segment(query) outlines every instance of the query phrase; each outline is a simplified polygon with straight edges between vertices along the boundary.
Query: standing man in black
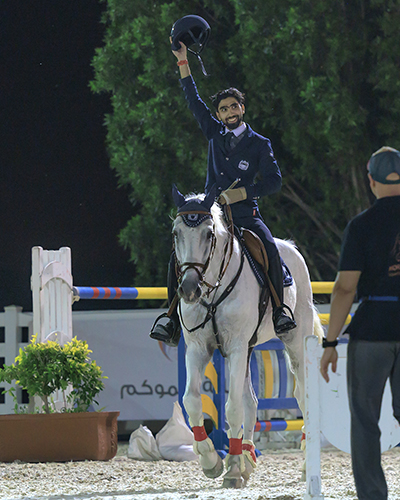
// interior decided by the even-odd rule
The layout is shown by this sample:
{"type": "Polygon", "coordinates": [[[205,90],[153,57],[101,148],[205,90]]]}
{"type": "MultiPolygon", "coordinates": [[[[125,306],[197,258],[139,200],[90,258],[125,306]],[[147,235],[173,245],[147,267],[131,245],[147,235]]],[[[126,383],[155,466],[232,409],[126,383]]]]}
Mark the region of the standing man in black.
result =
{"type": "MultiPolygon", "coordinates": [[[[274,240],[259,211],[257,198],[280,191],[282,181],[280,170],[274,157],[270,140],[254,132],[243,120],[245,112],[244,94],[234,88],[227,89],[216,94],[213,98],[217,120],[212,114],[198,94],[188,63],[186,46],[180,42],[181,47],[179,51],[173,51],[180,71],[181,83],[190,109],[193,113],[209,143],[207,175],[205,190],[207,195],[212,186],[216,186],[220,204],[231,204],[232,217],[236,226],[249,229],[258,235],[265,247],[269,262],[268,274],[279,300],[278,305],[272,297],[273,313],[273,321],[276,334],[280,335],[296,327],[292,312],[283,302],[283,281],[281,260],[274,240]],[[234,182],[236,187],[230,188],[234,182]]],[[[151,333],[151,337],[175,346],[179,340],[180,328],[178,314],[174,313],[166,325],[156,324],[151,333]]],[[[170,302],[174,292],[174,279],[173,259],[169,266],[169,274],[168,285],[170,302]]]]}
{"type": "Polygon", "coordinates": [[[338,355],[336,349],[337,341],[357,292],[360,304],[347,330],[350,336],[347,364],[347,381],[351,420],[351,450],[354,478],[359,500],[386,500],[388,496],[387,486],[381,464],[380,430],[378,425],[384,388],[388,378],[391,384],[394,416],[400,423],[400,151],[385,146],[373,154],[368,164],[368,174],[371,190],[377,199],[373,206],[350,221],[344,233],[338,273],[332,293],[329,329],[323,344],[325,350],[321,360],[321,375],[329,382],[328,367],[332,364],[332,371],[336,372],[338,355]]]}

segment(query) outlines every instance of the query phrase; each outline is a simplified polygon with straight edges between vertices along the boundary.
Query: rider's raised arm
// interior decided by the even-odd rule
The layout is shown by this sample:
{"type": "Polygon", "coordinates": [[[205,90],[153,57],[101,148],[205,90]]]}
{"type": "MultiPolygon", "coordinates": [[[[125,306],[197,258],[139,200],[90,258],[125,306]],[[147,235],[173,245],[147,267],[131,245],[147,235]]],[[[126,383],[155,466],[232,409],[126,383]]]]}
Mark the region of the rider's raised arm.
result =
{"type": "MultiPolygon", "coordinates": [[[[181,80],[191,75],[191,73],[189,63],[187,57],[187,47],[181,42],[179,42],[181,47],[178,51],[171,50],[177,59],[177,64],[179,68],[181,80]]],[[[172,40],[170,37],[170,41],[172,42],[172,40]]]]}
{"type": "Polygon", "coordinates": [[[221,130],[221,123],[215,118],[213,116],[210,110],[199,95],[194,81],[192,77],[187,57],[187,48],[181,41],[180,43],[181,47],[179,51],[172,51],[176,58],[180,73],[181,79],[180,81],[188,102],[188,106],[201,127],[203,133],[209,141],[212,137],[221,130]]]}

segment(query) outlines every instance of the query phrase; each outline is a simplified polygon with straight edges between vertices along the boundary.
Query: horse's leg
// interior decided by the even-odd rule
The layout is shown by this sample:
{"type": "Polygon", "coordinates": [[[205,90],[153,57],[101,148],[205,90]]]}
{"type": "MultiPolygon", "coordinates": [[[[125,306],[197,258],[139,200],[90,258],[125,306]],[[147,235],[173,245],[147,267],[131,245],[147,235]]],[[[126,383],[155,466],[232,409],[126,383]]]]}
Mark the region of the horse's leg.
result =
{"type": "Polygon", "coordinates": [[[229,426],[228,436],[229,438],[229,453],[226,458],[226,463],[227,471],[224,476],[223,487],[230,488],[241,488],[243,485],[242,475],[245,471],[244,457],[242,453],[243,435],[242,426],[244,419],[243,402],[244,388],[247,366],[247,359],[246,355],[247,349],[242,349],[238,346],[236,351],[229,356],[229,370],[230,374],[229,393],[226,405],[226,416],[229,426]]]}
{"type": "Polygon", "coordinates": [[[243,434],[242,451],[244,458],[245,471],[242,472],[242,476],[246,484],[251,474],[256,466],[256,460],[255,447],[253,442],[254,428],[257,418],[257,413],[258,401],[252,385],[250,367],[249,361],[251,353],[249,355],[244,388],[243,400],[244,404],[244,415],[243,434]]]}
{"type": "Polygon", "coordinates": [[[204,420],[202,410],[201,393],[200,393],[202,377],[206,367],[211,358],[211,354],[204,348],[204,352],[194,345],[188,345],[186,355],[186,361],[187,379],[185,393],[183,399],[183,403],[188,414],[190,425],[194,434],[194,439],[193,450],[199,457],[200,464],[205,475],[211,478],[215,478],[221,475],[223,471],[223,464],[222,460],[216,451],[210,438],[208,438],[204,426],[204,420]]]}

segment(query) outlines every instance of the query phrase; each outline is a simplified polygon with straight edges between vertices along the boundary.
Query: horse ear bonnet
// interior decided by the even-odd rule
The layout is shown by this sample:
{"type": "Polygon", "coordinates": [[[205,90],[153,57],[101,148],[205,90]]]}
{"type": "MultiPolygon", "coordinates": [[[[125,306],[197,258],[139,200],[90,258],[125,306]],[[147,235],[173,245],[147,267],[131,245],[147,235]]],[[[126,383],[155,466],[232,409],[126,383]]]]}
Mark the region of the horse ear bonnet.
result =
{"type": "Polygon", "coordinates": [[[181,215],[186,225],[191,227],[195,227],[202,223],[206,219],[211,217],[210,209],[214,202],[216,193],[215,186],[213,186],[207,195],[204,200],[195,199],[185,200],[185,197],[180,193],[175,184],[173,184],[172,193],[174,201],[178,209],[177,216],[181,215]]]}
{"type": "Polygon", "coordinates": [[[171,31],[172,44],[171,46],[172,50],[177,51],[180,49],[180,41],[189,49],[187,50],[197,56],[202,67],[203,74],[207,76],[200,54],[206,45],[209,38],[211,29],[206,20],[199,16],[195,15],[187,15],[176,21],[173,25],[171,31]],[[197,51],[192,49],[193,45],[197,47],[197,51]]]}
{"type": "Polygon", "coordinates": [[[172,194],[175,205],[179,208],[178,209],[186,203],[186,201],[183,195],[180,193],[175,184],[173,184],[172,189],[172,194]]]}

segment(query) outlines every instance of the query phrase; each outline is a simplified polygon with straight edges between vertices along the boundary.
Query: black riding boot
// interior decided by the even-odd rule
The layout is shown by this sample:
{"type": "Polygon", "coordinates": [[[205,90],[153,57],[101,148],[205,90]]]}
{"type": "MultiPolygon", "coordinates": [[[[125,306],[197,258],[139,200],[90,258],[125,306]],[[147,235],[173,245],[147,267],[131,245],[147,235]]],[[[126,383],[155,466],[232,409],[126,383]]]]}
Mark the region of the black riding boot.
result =
{"type": "Polygon", "coordinates": [[[273,308],[273,322],[276,335],[279,335],[291,330],[297,326],[293,316],[293,314],[289,307],[283,303],[283,280],[281,259],[278,253],[274,258],[269,258],[269,268],[268,275],[277,294],[280,304],[277,304],[272,293],[271,297],[273,308]],[[289,313],[289,316],[285,311],[286,309],[289,313]]]}
{"type": "MultiPolygon", "coordinates": [[[[181,327],[179,317],[177,310],[177,306],[176,305],[170,313],[169,320],[165,325],[157,323],[161,318],[168,318],[168,314],[164,313],[157,318],[150,333],[150,337],[156,340],[163,341],[168,345],[174,347],[178,346],[181,334],[181,327]]],[[[175,257],[174,252],[172,252],[168,267],[168,276],[167,280],[168,290],[168,302],[170,306],[174,298],[178,287],[178,284],[175,271],[175,257]]]]}

